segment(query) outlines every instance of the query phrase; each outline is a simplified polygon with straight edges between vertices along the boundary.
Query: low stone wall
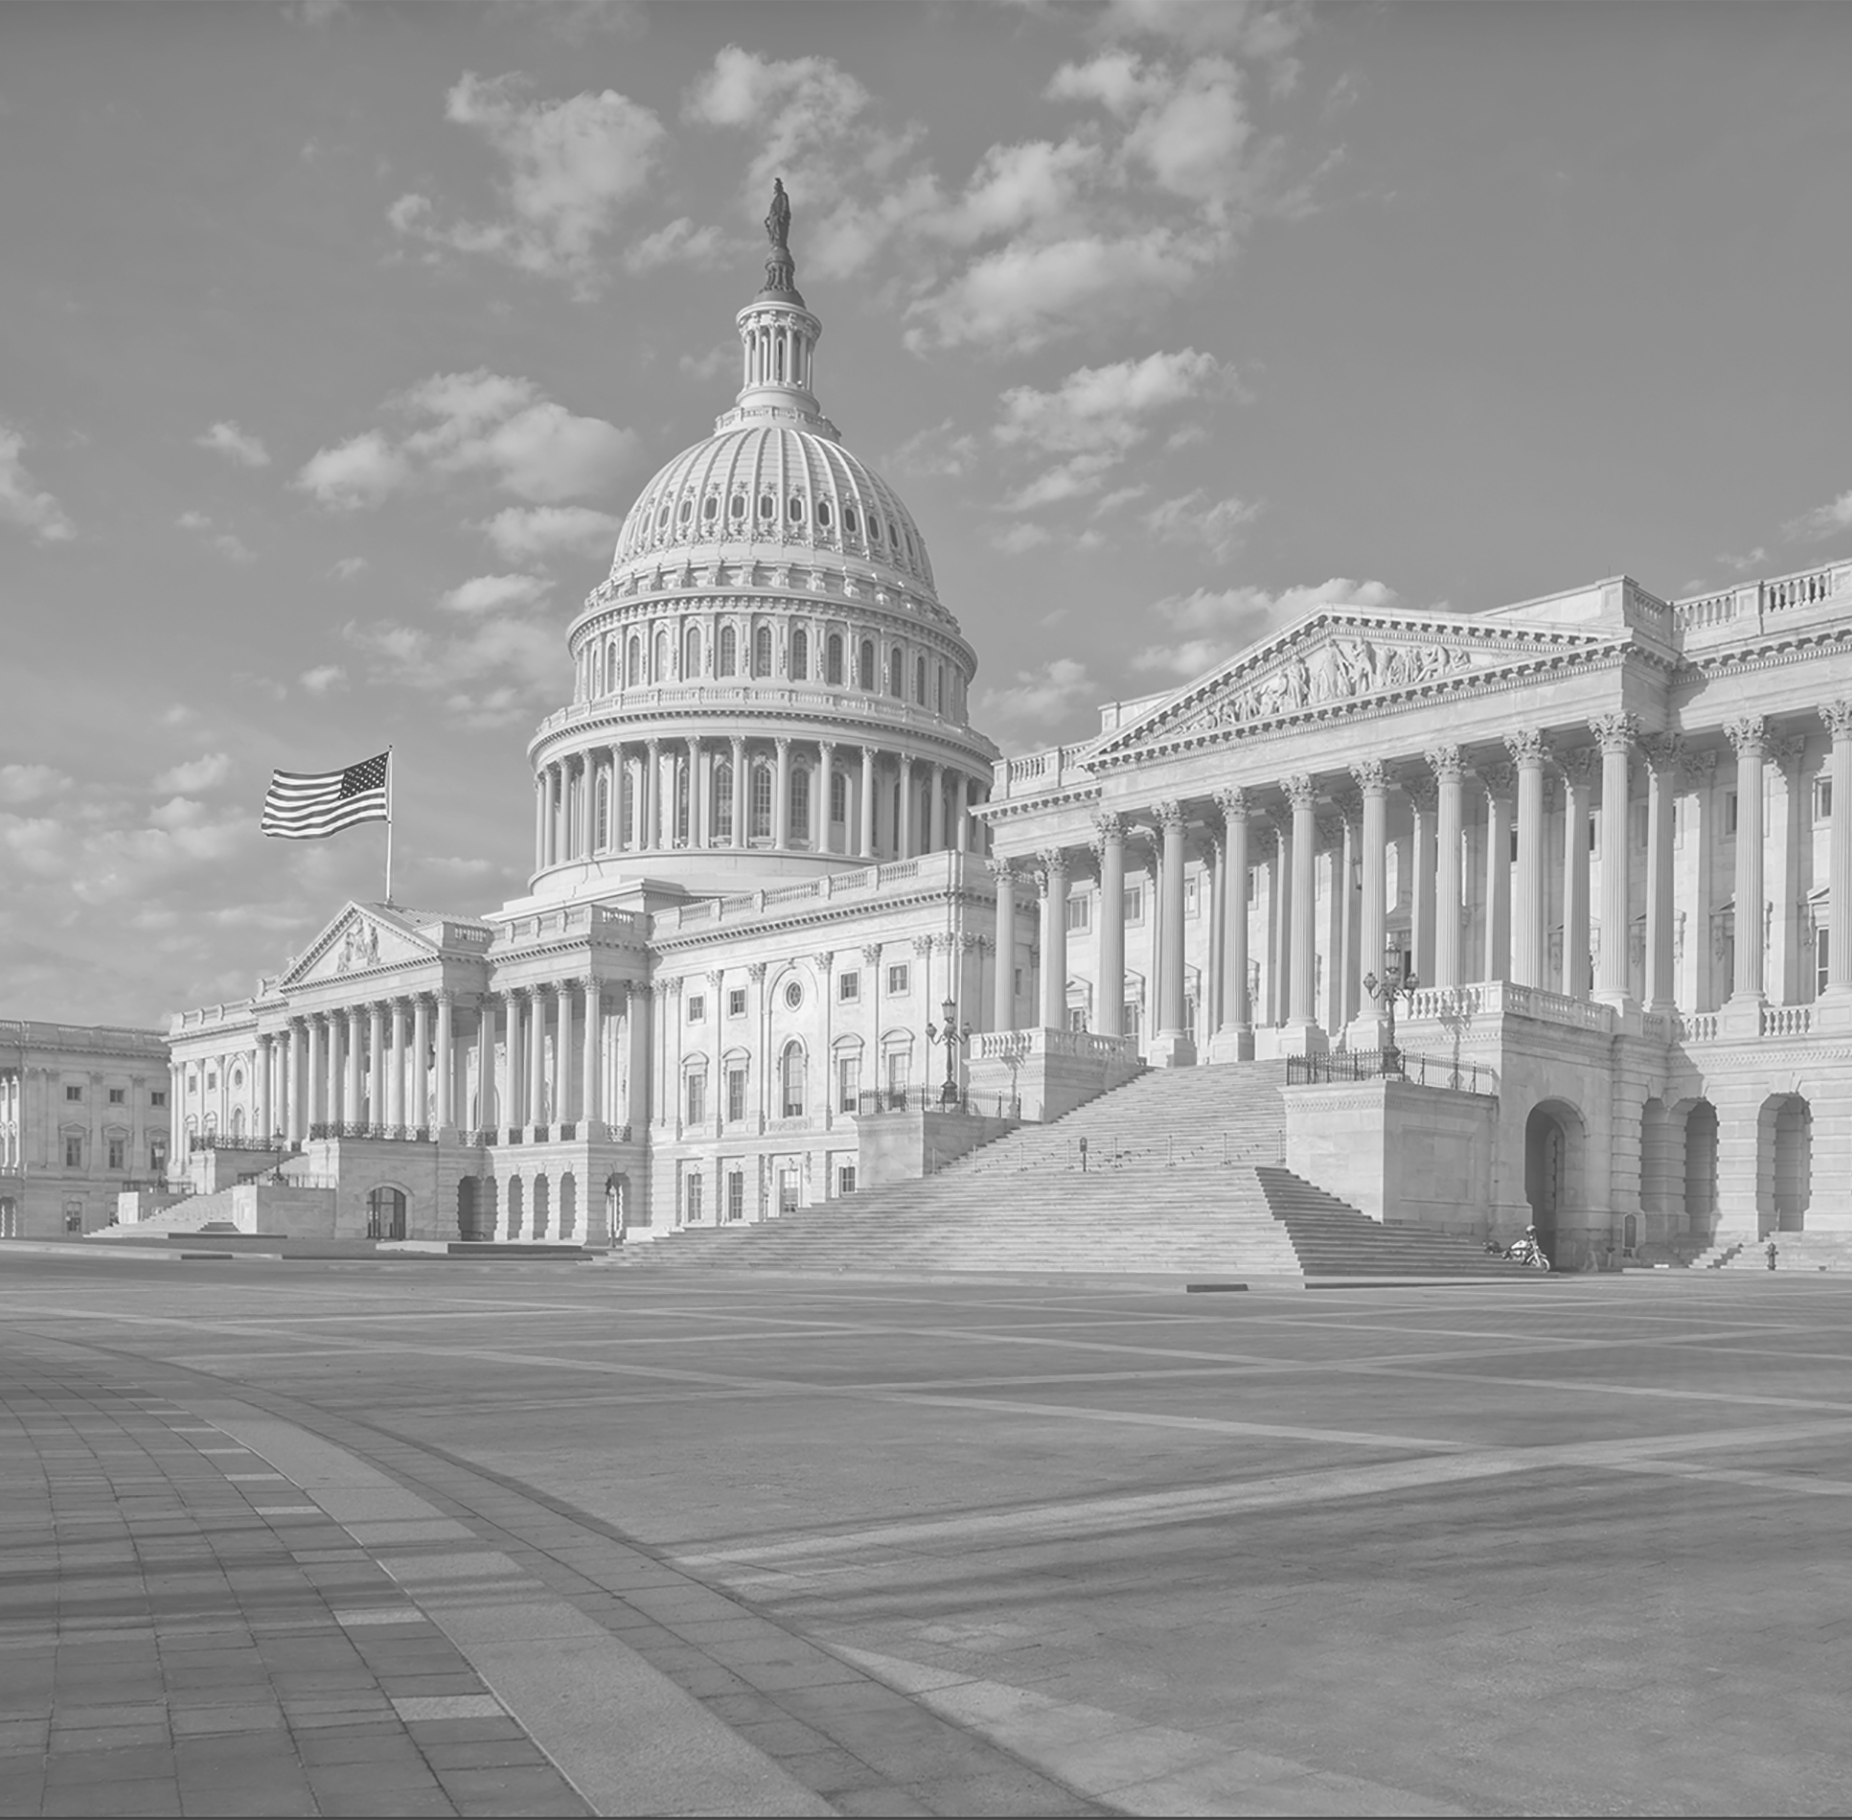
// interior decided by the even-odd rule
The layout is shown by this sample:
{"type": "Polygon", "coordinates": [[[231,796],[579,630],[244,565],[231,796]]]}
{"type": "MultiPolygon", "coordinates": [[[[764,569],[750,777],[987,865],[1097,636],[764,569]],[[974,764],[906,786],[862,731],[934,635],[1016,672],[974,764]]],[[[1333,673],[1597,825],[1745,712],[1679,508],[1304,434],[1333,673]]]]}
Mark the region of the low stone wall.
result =
{"type": "Polygon", "coordinates": [[[971,1103],[1012,1108],[1024,1122],[1051,1122],[1143,1073],[1144,1064],[1129,1045],[1121,1047],[1115,1039],[1090,1038],[1088,1033],[1049,1029],[1032,1029],[1016,1032],[983,1034],[972,1051],[967,1070],[967,1097],[971,1103]]]}
{"type": "Polygon", "coordinates": [[[858,1115],[856,1122],[858,1138],[857,1191],[928,1176],[965,1154],[1017,1128],[1018,1120],[972,1113],[916,1109],[858,1115]]]}

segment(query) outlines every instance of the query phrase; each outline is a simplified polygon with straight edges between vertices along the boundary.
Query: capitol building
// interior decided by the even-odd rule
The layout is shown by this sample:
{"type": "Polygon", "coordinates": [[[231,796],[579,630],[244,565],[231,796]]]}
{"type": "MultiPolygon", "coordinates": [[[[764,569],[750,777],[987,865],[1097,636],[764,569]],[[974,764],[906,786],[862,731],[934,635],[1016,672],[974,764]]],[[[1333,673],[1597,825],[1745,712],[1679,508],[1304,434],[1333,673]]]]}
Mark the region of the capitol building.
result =
{"type": "Polygon", "coordinates": [[[1509,1237],[1533,1221],[1562,1266],[1689,1258],[1781,1230],[1852,1227],[1852,836],[1852,563],[1671,602],[1622,576],[1475,613],[1322,606],[1184,686],[1104,706],[1097,735],[1007,758],[968,719],[977,654],[937,592],[925,538],[894,489],[849,451],[816,394],[820,322],[802,298],[779,230],[763,289],[738,315],[743,385],[711,435],[665,464],[629,508],[609,571],[567,630],[574,692],[533,734],[533,868],[525,896],[480,914],[353,901],[249,1000],[184,1012],[171,1030],[171,1151],[199,1205],[264,1229],[409,1239],[646,1240],[684,1226],[756,1222],[877,1190],[1026,1120],[1052,1119],[1154,1068],[1265,1069],[1284,1083],[1290,1167],[1378,1218],[1509,1237]]]}

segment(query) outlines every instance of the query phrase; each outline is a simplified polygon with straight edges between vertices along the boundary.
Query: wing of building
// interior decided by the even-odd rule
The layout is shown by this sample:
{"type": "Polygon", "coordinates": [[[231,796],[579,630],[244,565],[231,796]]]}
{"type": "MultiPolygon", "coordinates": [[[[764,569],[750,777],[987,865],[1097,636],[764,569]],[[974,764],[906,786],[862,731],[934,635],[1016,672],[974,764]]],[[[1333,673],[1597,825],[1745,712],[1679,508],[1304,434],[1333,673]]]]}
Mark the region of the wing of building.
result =
{"type": "Polygon", "coordinates": [[[1107,706],[1096,739],[1005,761],[967,719],[976,654],[936,592],[924,537],[894,490],[847,449],[812,389],[820,331],[778,246],[761,293],[739,314],[744,384],[713,434],[664,465],[629,509],[610,570],[567,631],[577,685],[533,737],[534,867],[527,895],[479,917],[352,902],[252,1000],[184,1014],[173,1027],[173,1141],[200,1192],[264,1171],[270,1218],[351,1234],[592,1239],[761,1219],[868,1187],[879,1119],[948,1097],[995,1117],[1049,1118],[1145,1068],[1291,1059],[1301,1171],[1374,1212],[1483,1233],[1539,1224],[1561,1264],[1691,1254],[1728,1234],[1852,1219],[1843,1149],[1852,1126],[1852,941],[1833,926],[1852,885],[1852,564],[1669,604],[1624,577],[1476,615],[1327,606],[1173,693],[1107,706]]]}

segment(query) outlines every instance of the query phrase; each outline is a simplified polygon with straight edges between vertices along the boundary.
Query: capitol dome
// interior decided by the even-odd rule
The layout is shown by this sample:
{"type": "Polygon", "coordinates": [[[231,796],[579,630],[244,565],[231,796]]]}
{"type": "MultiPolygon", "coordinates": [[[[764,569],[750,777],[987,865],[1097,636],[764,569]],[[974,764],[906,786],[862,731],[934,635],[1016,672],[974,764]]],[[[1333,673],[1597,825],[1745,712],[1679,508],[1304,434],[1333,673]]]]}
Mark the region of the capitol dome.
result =
{"type": "Polygon", "coordinates": [[[811,389],[821,324],[796,290],[781,195],[766,223],[773,248],[763,289],[738,315],[743,385],[711,435],[674,457],[647,483],[625,516],[610,570],[567,633],[576,675],[573,702],[543,722],[529,748],[537,789],[534,892],[583,898],[646,879],[704,893],[947,849],[977,852],[984,837],[968,810],[987,795],[996,748],[967,721],[975,653],[938,597],[923,535],[894,489],[848,449],[811,389]]]}

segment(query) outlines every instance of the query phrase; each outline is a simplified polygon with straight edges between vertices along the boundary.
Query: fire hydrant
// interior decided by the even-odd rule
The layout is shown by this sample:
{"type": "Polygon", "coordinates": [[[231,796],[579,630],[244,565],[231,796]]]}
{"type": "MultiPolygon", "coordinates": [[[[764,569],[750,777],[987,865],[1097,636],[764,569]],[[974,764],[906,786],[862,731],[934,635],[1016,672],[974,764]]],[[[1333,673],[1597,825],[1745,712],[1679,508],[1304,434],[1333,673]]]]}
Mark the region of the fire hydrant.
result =
{"type": "Polygon", "coordinates": [[[1777,1269],[1778,1248],[1776,1242],[1771,1238],[1766,1247],[1767,1269],[1772,1272],[1777,1269]]]}

